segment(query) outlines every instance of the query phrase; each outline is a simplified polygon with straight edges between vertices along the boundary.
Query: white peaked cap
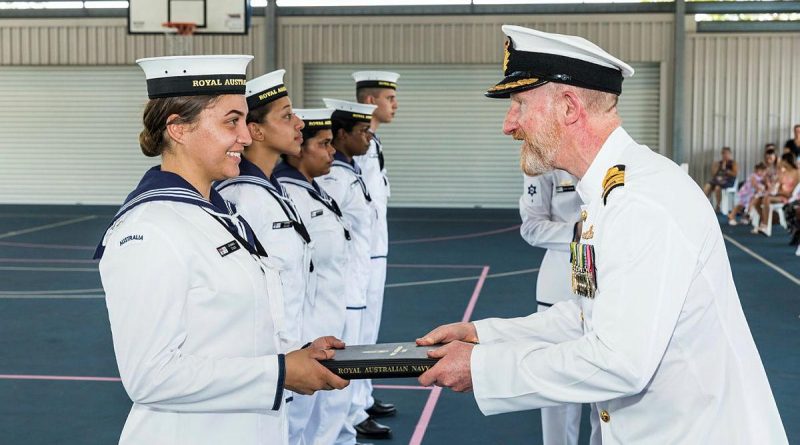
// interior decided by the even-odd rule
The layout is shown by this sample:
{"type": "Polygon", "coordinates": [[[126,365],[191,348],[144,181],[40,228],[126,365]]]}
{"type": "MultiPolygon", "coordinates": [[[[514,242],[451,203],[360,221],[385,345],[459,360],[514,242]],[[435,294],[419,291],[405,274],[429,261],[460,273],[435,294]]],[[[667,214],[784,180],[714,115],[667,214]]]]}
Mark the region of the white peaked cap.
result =
{"type": "Polygon", "coordinates": [[[336,110],[344,111],[352,113],[357,113],[367,115],[371,115],[377,107],[376,105],[365,104],[335,99],[323,98],[323,102],[327,108],[332,108],[336,110]]]}

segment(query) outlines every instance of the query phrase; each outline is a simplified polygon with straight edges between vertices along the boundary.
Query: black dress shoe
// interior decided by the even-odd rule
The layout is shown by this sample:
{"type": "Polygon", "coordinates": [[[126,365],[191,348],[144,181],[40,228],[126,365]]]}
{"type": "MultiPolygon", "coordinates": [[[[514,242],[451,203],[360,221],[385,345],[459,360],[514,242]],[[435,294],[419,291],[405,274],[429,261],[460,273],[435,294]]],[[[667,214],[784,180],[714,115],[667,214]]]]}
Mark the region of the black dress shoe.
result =
{"type": "Polygon", "coordinates": [[[374,404],[370,408],[366,409],[367,414],[371,417],[376,418],[386,417],[395,415],[397,411],[394,404],[388,403],[384,403],[379,400],[375,399],[374,404]]]}
{"type": "Polygon", "coordinates": [[[372,418],[368,418],[354,427],[359,437],[365,437],[373,439],[383,439],[391,437],[391,428],[385,425],[379,423],[372,418]]]}

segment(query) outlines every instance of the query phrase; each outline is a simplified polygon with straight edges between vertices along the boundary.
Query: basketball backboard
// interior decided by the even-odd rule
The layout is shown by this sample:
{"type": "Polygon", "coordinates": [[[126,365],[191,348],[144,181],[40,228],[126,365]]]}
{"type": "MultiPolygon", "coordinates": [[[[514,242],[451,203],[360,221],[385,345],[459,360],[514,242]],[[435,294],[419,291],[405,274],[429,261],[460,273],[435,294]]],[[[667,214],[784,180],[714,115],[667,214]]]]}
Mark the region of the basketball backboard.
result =
{"type": "Polygon", "coordinates": [[[248,0],[129,0],[128,19],[128,33],[133,34],[154,34],[175,33],[176,29],[166,28],[162,25],[169,22],[194,23],[198,24],[194,34],[247,34],[249,26],[250,12],[248,0]]]}

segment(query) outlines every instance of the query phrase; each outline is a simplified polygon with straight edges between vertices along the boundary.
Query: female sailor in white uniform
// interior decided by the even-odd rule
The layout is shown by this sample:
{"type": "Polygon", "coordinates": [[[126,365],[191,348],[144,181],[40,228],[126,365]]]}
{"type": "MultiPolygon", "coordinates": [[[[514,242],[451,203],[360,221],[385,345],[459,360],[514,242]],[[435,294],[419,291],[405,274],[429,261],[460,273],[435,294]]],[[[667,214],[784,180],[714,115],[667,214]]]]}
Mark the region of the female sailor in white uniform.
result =
{"type": "Polygon", "coordinates": [[[240,166],[241,174],[216,184],[215,188],[227,200],[235,204],[240,212],[252,225],[257,236],[264,244],[272,259],[278,263],[283,289],[286,326],[290,339],[304,344],[307,340],[301,337],[304,305],[308,283],[313,280],[313,266],[310,253],[311,239],[302,219],[283,187],[271,174],[282,153],[295,154],[300,150],[303,122],[293,114],[291,101],[283,81],[285,70],[277,70],[247,82],[247,127],[253,140],[252,144],[245,148],[240,166]]]}
{"type": "MultiPolygon", "coordinates": [[[[329,173],[333,160],[334,149],[332,145],[331,116],[333,109],[295,109],[295,114],[304,121],[302,150],[297,156],[284,156],[284,161],[276,167],[274,175],[284,186],[307,225],[310,234],[315,244],[312,254],[316,277],[314,288],[310,290],[304,313],[303,338],[315,338],[323,333],[343,338],[346,313],[346,299],[352,238],[342,218],[342,213],[338,205],[313,178],[329,173]]],[[[300,435],[304,444],[329,445],[335,443],[339,432],[346,421],[352,395],[349,387],[342,391],[319,393],[308,396],[296,396],[291,405],[292,420],[303,426],[300,435]],[[295,407],[305,406],[305,418],[294,417],[295,407]]]]}
{"type": "Polygon", "coordinates": [[[134,403],[120,438],[120,444],[287,444],[283,396],[284,388],[301,393],[344,387],[348,383],[332,374],[316,361],[333,356],[327,348],[344,346],[332,336],[318,339],[308,348],[300,349],[287,338],[279,277],[247,222],[211,186],[212,182],[238,175],[241,151],[252,141],[243,121],[247,110],[244,94],[245,68],[253,56],[192,56],[143,59],[136,62],[145,70],[149,98],[144,114],[140,144],[145,156],[162,156],[162,164],[149,170],[116,215],[96,251],[109,314],[114,346],[122,383],[134,403]]]}

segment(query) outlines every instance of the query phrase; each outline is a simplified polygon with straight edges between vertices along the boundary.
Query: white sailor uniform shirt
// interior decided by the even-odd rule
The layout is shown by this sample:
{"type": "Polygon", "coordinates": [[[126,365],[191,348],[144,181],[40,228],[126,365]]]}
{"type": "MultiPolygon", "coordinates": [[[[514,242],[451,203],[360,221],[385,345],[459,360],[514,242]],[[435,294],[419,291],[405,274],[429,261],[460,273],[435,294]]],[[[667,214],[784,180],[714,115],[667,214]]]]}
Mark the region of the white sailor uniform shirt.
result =
{"type": "Polygon", "coordinates": [[[582,202],[576,188],[578,180],[566,171],[556,169],[550,172],[535,176],[524,175],[523,192],[519,200],[520,214],[522,222],[520,229],[521,237],[532,246],[547,249],[539,269],[536,287],[537,302],[543,306],[551,306],[558,302],[577,297],[572,291],[570,283],[571,272],[569,244],[572,240],[574,227],[579,218],[582,202]]]}
{"type": "Polygon", "coordinates": [[[355,162],[361,167],[363,180],[372,199],[372,203],[375,214],[370,239],[370,254],[372,258],[380,258],[388,256],[388,228],[387,217],[388,199],[391,193],[390,186],[385,166],[384,155],[380,139],[373,133],[369,149],[365,155],[354,157],[355,162]]]}
{"type": "Polygon", "coordinates": [[[288,343],[284,326],[282,295],[278,273],[269,265],[269,259],[259,256],[245,239],[223,225],[220,221],[236,222],[238,217],[219,211],[223,199],[212,190],[212,206],[178,175],[162,172],[157,168],[148,172],[144,179],[167,185],[133,193],[105,235],[96,257],[103,256],[98,267],[105,292],[115,352],[122,382],[133,404],[120,438],[123,445],[180,444],[209,445],[223,443],[262,445],[287,443],[286,421],[283,407],[284,353],[297,346],[288,343]]]}
{"type": "Polygon", "coordinates": [[[351,239],[350,233],[341,217],[341,211],[336,203],[315,181],[310,182],[296,169],[287,163],[283,163],[276,168],[275,176],[285,188],[302,217],[315,244],[312,254],[316,278],[313,285],[308,287],[310,297],[304,310],[305,323],[303,337],[310,339],[326,335],[333,335],[341,339],[343,335],[346,309],[347,281],[351,239]]]}
{"type": "Polygon", "coordinates": [[[314,339],[302,338],[303,310],[307,297],[307,287],[315,278],[311,260],[313,244],[303,221],[294,204],[280,183],[272,178],[267,178],[258,167],[246,159],[242,158],[239,176],[218,183],[214,186],[225,199],[235,204],[239,212],[252,226],[257,236],[279,269],[282,283],[287,327],[293,340],[301,344],[314,339]]]}
{"type": "Polygon", "coordinates": [[[370,272],[370,240],[374,211],[371,203],[372,199],[363,179],[359,165],[353,161],[348,162],[345,156],[337,151],[334,156],[334,161],[330,171],[327,175],[320,177],[319,184],[338,204],[342,212],[344,220],[349,228],[352,239],[353,254],[349,269],[349,279],[355,285],[350,287],[354,290],[348,293],[347,307],[351,310],[362,310],[366,308],[366,296],[370,272]]]}
{"type": "Polygon", "coordinates": [[[474,348],[471,359],[474,396],[482,413],[491,414],[544,407],[564,403],[595,402],[599,413],[603,444],[787,444],[786,435],[761,361],[738,298],[718,220],[697,184],[671,161],[634,142],[622,128],[617,128],[609,137],[578,185],[586,214],[578,250],[593,248],[596,282],[594,297],[559,303],[546,311],[522,318],[503,320],[492,319],[475,322],[481,344],[474,348]],[[624,185],[604,189],[604,177],[616,165],[624,166],[624,185]]]}

